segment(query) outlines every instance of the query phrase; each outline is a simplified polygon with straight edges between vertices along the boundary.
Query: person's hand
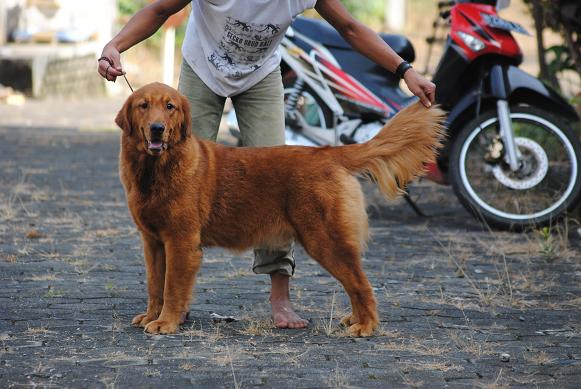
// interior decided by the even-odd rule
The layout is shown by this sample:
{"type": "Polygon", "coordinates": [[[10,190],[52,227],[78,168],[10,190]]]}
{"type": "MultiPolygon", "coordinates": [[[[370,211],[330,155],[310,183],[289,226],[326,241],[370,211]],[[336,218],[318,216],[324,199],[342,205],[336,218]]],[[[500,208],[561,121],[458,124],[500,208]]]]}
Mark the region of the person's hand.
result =
{"type": "Polygon", "coordinates": [[[409,89],[414,95],[418,97],[424,106],[428,108],[435,103],[435,95],[436,85],[428,80],[423,76],[419,74],[412,68],[404,72],[404,79],[409,89]]]}
{"type": "Polygon", "coordinates": [[[104,47],[101,56],[98,66],[98,73],[104,78],[109,81],[115,81],[118,76],[122,76],[124,73],[121,65],[120,58],[120,54],[117,48],[110,43],[104,47]],[[103,59],[108,57],[109,61],[105,59],[103,59]]]}

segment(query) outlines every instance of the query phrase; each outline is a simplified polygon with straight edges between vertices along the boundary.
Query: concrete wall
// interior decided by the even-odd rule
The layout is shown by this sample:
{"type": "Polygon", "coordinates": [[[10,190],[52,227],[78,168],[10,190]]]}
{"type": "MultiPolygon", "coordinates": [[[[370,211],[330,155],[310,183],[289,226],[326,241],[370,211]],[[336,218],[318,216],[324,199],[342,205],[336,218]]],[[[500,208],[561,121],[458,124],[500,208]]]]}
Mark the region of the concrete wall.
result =
{"type": "Polygon", "coordinates": [[[9,34],[17,28],[22,29],[30,29],[40,31],[57,31],[79,29],[91,34],[95,34],[99,42],[106,43],[112,36],[115,20],[117,16],[117,9],[116,0],[81,1],[77,0],[0,0],[0,44],[5,42],[9,34]]]}
{"type": "Polygon", "coordinates": [[[112,37],[117,15],[117,7],[116,0],[83,1],[75,0],[0,0],[0,84],[9,86],[35,97],[58,95],[70,96],[74,95],[101,94],[105,93],[105,84],[96,71],[96,60],[102,48],[112,37]],[[50,33],[48,43],[43,43],[36,39],[32,40],[21,38],[22,43],[13,43],[9,41],[10,34],[16,30],[25,31],[30,34],[41,33],[50,33]],[[56,33],[65,31],[71,33],[76,31],[77,36],[91,38],[88,42],[84,38],[82,43],[57,43],[56,33]]]}

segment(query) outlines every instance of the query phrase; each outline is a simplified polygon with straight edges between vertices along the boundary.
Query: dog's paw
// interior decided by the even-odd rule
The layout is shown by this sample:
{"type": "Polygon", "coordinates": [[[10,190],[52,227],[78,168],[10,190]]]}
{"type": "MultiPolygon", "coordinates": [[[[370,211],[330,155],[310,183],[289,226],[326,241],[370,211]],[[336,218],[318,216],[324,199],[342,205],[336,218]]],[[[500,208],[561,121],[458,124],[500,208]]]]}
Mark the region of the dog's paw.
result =
{"type": "Polygon", "coordinates": [[[136,327],[140,327],[142,328],[144,327],[149,323],[157,319],[158,315],[156,315],[150,314],[146,312],[138,315],[133,318],[131,324],[136,327]]]}
{"type": "Polygon", "coordinates": [[[153,334],[171,334],[176,333],[179,327],[179,322],[172,322],[164,320],[158,320],[160,319],[152,321],[145,326],[144,331],[153,334]]]}
{"type": "Polygon", "coordinates": [[[353,314],[350,314],[345,316],[341,319],[340,324],[341,325],[345,327],[348,327],[354,324],[358,323],[358,319],[355,318],[353,314]]]}
{"type": "Polygon", "coordinates": [[[375,327],[372,323],[366,324],[357,323],[350,326],[347,330],[347,331],[350,336],[357,337],[367,337],[372,335],[375,327]]]}

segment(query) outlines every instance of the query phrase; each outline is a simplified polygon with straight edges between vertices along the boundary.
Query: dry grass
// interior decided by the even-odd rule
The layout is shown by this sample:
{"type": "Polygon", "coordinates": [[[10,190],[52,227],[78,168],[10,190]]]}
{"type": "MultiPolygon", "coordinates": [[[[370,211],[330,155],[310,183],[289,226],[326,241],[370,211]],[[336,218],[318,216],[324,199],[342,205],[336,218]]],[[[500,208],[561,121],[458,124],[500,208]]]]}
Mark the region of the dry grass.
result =
{"type": "Polygon", "coordinates": [[[503,370],[502,367],[499,371],[498,375],[496,377],[492,382],[486,383],[478,382],[475,386],[482,389],[505,389],[510,388],[510,386],[505,380],[503,376],[503,370]]]}
{"type": "Polygon", "coordinates": [[[326,381],[327,385],[332,388],[337,389],[345,389],[354,387],[349,384],[348,376],[345,372],[341,370],[337,364],[326,381]]]}
{"type": "Polygon", "coordinates": [[[5,198],[0,201],[0,219],[7,221],[11,220],[15,218],[18,212],[16,208],[17,197],[12,194],[5,198]]]}
{"type": "Polygon", "coordinates": [[[402,379],[404,384],[408,387],[411,388],[419,388],[424,387],[424,382],[419,380],[414,380],[406,374],[409,374],[409,370],[403,371],[399,369],[398,368],[398,373],[402,379]]]}
{"type": "Polygon", "coordinates": [[[205,331],[200,323],[199,329],[195,328],[195,324],[192,324],[190,328],[181,331],[179,334],[190,339],[188,340],[193,342],[194,338],[203,338],[205,342],[212,344],[224,338],[220,325],[216,325],[211,329],[205,331]]]}
{"type": "Polygon", "coordinates": [[[24,279],[27,281],[33,281],[37,282],[48,281],[58,281],[62,280],[55,275],[56,274],[50,273],[45,273],[47,274],[34,275],[24,279]]]}
{"type": "Polygon", "coordinates": [[[524,354],[524,358],[527,363],[538,366],[545,366],[553,363],[556,360],[550,356],[550,354],[545,351],[538,351],[533,349],[529,349],[529,351],[524,354]]]}
{"type": "Polygon", "coordinates": [[[54,332],[44,327],[28,327],[25,333],[27,334],[36,335],[43,335],[54,332]]]}
{"type": "Polygon", "coordinates": [[[450,340],[459,351],[471,354],[477,358],[480,358],[484,355],[489,355],[493,353],[493,349],[491,345],[485,341],[478,341],[474,336],[474,331],[471,331],[467,334],[463,333],[463,331],[448,331],[448,337],[450,340]]]}
{"type": "Polygon", "coordinates": [[[55,298],[62,297],[65,295],[65,291],[57,288],[55,288],[49,285],[48,290],[45,292],[44,297],[49,298],[55,298]]]}
{"type": "Polygon", "coordinates": [[[184,362],[184,363],[180,365],[180,368],[185,371],[193,371],[195,367],[194,365],[188,362],[184,362]]]}
{"type": "Polygon", "coordinates": [[[123,232],[118,229],[114,228],[106,228],[108,229],[103,229],[95,230],[91,231],[91,235],[93,235],[98,238],[117,237],[118,237],[123,234],[121,233],[123,232]]]}
{"type": "Polygon", "coordinates": [[[5,262],[11,263],[15,263],[17,260],[17,255],[13,254],[10,254],[0,253],[0,261],[5,262]]]}
{"type": "Polygon", "coordinates": [[[327,307],[325,310],[328,314],[328,318],[318,320],[317,324],[313,328],[313,334],[324,334],[329,337],[344,337],[349,336],[346,328],[341,327],[334,324],[334,320],[342,318],[348,314],[350,307],[344,307],[339,304],[337,300],[337,289],[333,289],[333,294],[330,299],[327,307]]]}
{"type": "Polygon", "coordinates": [[[145,370],[144,375],[151,378],[156,377],[161,377],[161,373],[159,370],[151,368],[149,368],[145,370]]]}
{"type": "Polygon", "coordinates": [[[271,318],[263,319],[249,319],[243,319],[245,323],[243,329],[237,332],[242,335],[253,336],[280,336],[279,332],[273,332],[274,324],[271,318]]]}
{"type": "MultiPolygon", "coordinates": [[[[384,342],[377,345],[377,349],[382,350],[397,351],[427,356],[441,356],[451,351],[451,349],[440,341],[431,339],[421,339],[410,337],[411,338],[401,339],[397,341],[384,342]]],[[[401,338],[401,334],[397,334],[395,338],[401,338]]]]}
{"type": "MultiPolygon", "coordinates": [[[[454,268],[454,273],[457,278],[465,279],[470,289],[478,297],[467,302],[464,298],[456,296],[447,296],[442,292],[439,299],[430,297],[426,300],[441,304],[450,304],[462,310],[469,308],[494,313],[497,307],[506,307],[524,309],[545,304],[546,308],[548,303],[531,299],[531,294],[538,293],[545,293],[549,290],[558,286],[555,280],[556,276],[548,276],[542,271],[528,270],[531,258],[543,256],[539,253],[539,238],[531,239],[536,235],[529,233],[513,234],[497,232],[490,230],[488,238],[449,237],[447,243],[440,240],[440,235],[431,234],[442,250],[449,262],[454,268]],[[471,262],[484,260],[494,266],[494,273],[481,276],[481,269],[472,269],[471,262]],[[507,254],[526,253],[527,262],[518,264],[519,268],[524,269],[517,272],[513,271],[512,260],[507,259],[507,254]],[[478,258],[470,246],[474,241],[478,246],[478,251],[485,250],[488,254],[482,258],[478,258]]],[[[566,237],[566,226],[560,225],[553,228],[555,239],[552,244],[556,247],[545,250],[557,255],[559,259],[573,258],[566,237]]]]}
{"type": "Polygon", "coordinates": [[[421,371],[447,372],[450,371],[463,371],[464,369],[462,366],[454,364],[450,362],[431,361],[419,362],[414,362],[406,361],[398,363],[398,366],[404,371],[409,372],[410,370],[421,371]]]}
{"type": "Polygon", "coordinates": [[[242,278],[242,277],[251,275],[252,274],[249,269],[248,267],[240,268],[235,267],[231,262],[228,262],[229,267],[230,265],[230,270],[225,273],[225,277],[228,279],[242,278]]]}

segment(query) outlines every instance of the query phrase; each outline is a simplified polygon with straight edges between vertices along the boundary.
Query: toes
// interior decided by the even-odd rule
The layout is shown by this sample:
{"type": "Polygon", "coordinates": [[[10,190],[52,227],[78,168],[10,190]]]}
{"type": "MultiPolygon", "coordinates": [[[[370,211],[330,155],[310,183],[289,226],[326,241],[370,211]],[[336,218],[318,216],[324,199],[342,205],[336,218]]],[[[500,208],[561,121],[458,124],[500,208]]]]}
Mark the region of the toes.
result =
{"type": "Polygon", "coordinates": [[[138,326],[140,325],[142,318],[146,315],[141,314],[136,316],[132,319],[131,324],[134,326],[138,326]]]}
{"type": "Polygon", "coordinates": [[[349,314],[341,319],[340,324],[341,325],[345,327],[348,327],[352,325],[357,323],[357,321],[352,314],[349,314]]]}
{"type": "Polygon", "coordinates": [[[291,323],[292,327],[291,328],[297,329],[306,328],[308,325],[308,321],[303,319],[298,320],[298,321],[291,323]]]}
{"type": "Polygon", "coordinates": [[[147,324],[156,319],[156,317],[153,317],[146,313],[135,316],[134,319],[133,317],[131,324],[136,327],[145,327],[147,324]]]}
{"type": "Polygon", "coordinates": [[[131,323],[133,326],[140,327],[144,327],[150,320],[144,323],[145,320],[147,316],[147,314],[139,314],[133,318],[131,323]]]}
{"type": "Polygon", "coordinates": [[[156,334],[171,334],[177,332],[178,324],[160,320],[154,320],[145,326],[144,331],[149,333],[156,334]]]}
{"type": "Polygon", "coordinates": [[[280,321],[275,321],[275,326],[278,328],[289,328],[289,323],[285,320],[278,320],[280,321]]]}
{"type": "Polygon", "coordinates": [[[300,318],[294,319],[290,319],[283,318],[279,319],[274,319],[275,327],[283,329],[283,328],[296,329],[306,328],[307,327],[309,322],[307,320],[300,318]]]}
{"type": "Polygon", "coordinates": [[[373,325],[369,324],[365,325],[358,323],[357,324],[351,325],[347,330],[349,335],[355,337],[367,337],[372,335],[374,330],[373,325]]]}

